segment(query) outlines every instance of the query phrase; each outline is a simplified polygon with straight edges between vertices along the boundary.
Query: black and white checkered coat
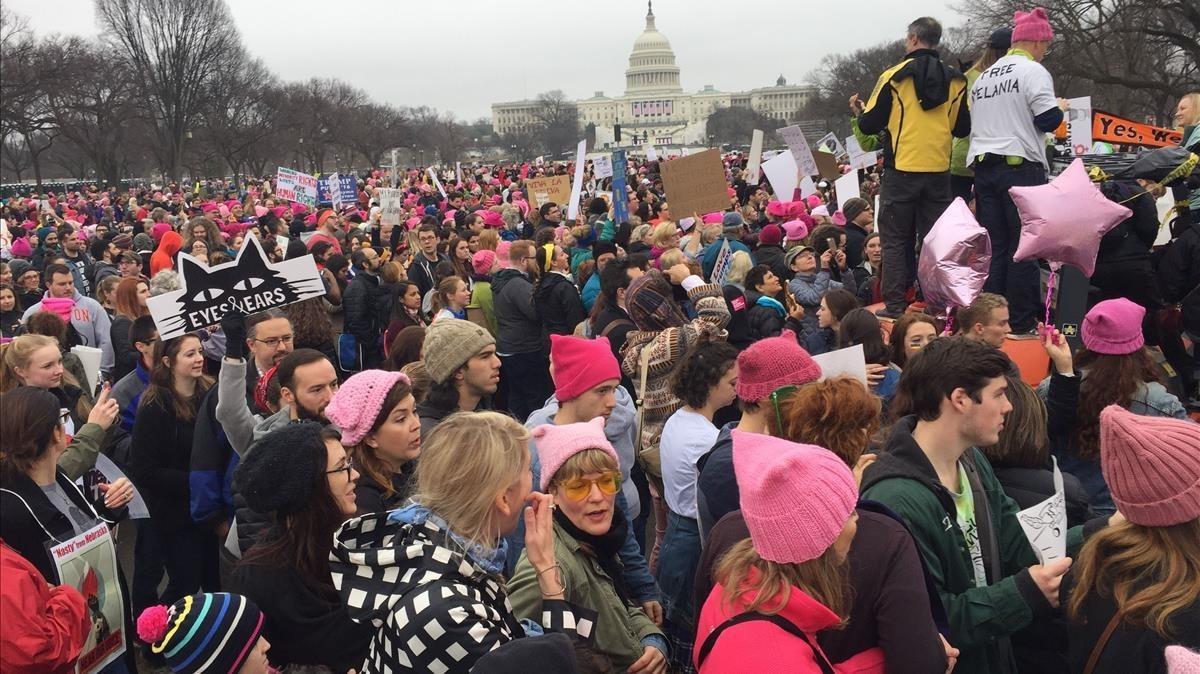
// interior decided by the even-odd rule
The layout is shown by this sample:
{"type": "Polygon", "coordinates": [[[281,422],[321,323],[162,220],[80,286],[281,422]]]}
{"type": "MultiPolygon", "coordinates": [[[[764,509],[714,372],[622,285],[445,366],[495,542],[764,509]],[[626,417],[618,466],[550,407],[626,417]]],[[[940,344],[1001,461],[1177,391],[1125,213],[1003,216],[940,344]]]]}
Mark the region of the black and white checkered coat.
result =
{"type": "MultiPolygon", "coordinates": [[[[333,579],[355,622],[370,622],[380,630],[372,640],[361,674],[403,672],[469,672],[479,658],[503,644],[525,636],[524,629],[512,612],[501,576],[487,572],[469,560],[443,530],[430,521],[414,525],[388,521],[386,512],[351,519],[337,531],[330,565],[333,579]]],[[[541,621],[546,631],[561,631],[587,639],[591,636],[596,613],[561,601],[546,601],[541,621]]]]}

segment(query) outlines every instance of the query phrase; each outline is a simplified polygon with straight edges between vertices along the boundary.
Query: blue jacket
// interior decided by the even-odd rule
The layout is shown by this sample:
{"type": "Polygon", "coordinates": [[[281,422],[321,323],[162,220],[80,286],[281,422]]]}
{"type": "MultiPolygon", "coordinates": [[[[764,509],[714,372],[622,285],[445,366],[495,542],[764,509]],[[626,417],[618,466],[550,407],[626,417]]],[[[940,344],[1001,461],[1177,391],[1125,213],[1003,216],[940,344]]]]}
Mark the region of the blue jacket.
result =
{"type": "Polygon", "coordinates": [[[597,269],[589,278],[582,290],[581,297],[586,311],[590,314],[594,304],[601,291],[600,282],[600,271],[597,269]]]}
{"type": "Polygon", "coordinates": [[[706,280],[711,280],[712,273],[719,253],[722,247],[724,241],[729,241],[731,253],[739,251],[744,251],[751,255],[752,263],[754,259],[752,251],[744,244],[737,240],[721,236],[712,242],[709,246],[704,249],[702,259],[702,265],[703,275],[706,280]]]}
{"type": "Polygon", "coordinates": [[[119,422],[122,429],[128,433],[132,433],[134,421],[141,397],[149,382],[149,374],[139,357],[134,370],[123,377],[112,387],[111,396],[118,404],[120,412],[119,422]]]}

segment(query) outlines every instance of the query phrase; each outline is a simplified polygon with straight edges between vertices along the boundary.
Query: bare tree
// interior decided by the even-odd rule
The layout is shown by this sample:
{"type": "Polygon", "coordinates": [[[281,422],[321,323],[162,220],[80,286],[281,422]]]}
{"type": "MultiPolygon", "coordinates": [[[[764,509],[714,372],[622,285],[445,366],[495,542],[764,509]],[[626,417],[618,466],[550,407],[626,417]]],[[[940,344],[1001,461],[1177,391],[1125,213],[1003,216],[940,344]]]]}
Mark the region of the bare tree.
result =
{"type": "Polygon", "coordinates": [[[199,116],[200,137],[197,146],[209,145],[237,179],[253,164],[258,164],[264,151],[269,149],[280,134],[279,123],[282,118],[285,105],[285,95],[273,74],[269,72],[260,60],[245,59],[219,72],[210,83],[205,104],[199,116]]]}
{"type": "Polygon", "coordinates": [[[573,101],[569,100],[561,90],[554,90],[537,95],[536,99],[539,106],[533,115],[541,128],[539,132],[547,152],[554,153],[563,152],[575,145],[580,138],[580,129],[577,106],[573,101]]]}
{"type": "Polygon", "coordinates": [[[0,167],[3,178],[0,182],[21,182],[24,172],[28,170],[32,163],[31,158],[23,141],[6,135],[0,143],[0,167]]]}
{"type": "Polygon", "coordinates": [[[241,58],[240,36],[223,0],[96,0],[97,13],[103,30],[120,49],[137,76],[156,123],[158,139],[165,149],[166,168],[173,179],[180,179],[186,137],[202,108],[206,87],[217,74],[241,58]]]}
{"type": "Polygon", "coordinates": [[[716,143],[744,145],[749,144],[754,130],[759,129],[767,133],[768,137],[773,138],[772,130],[785,124],[747,107],[718,107],[706,119],[706,134],[714,138],[716,143]]]}
{"type": "Polygon", "coordinates": [[[24,19],[5,11],[0,11],[0,59],[3,63],[3,75],[0,79],[0,134],[14,134],[25,144],[37,184],[42,184],[42,156],[53,144],[59,133],[50,96],[50,87],[60,86],[60,80],[64,72],[62,53],[37,42],[24,19]]]}

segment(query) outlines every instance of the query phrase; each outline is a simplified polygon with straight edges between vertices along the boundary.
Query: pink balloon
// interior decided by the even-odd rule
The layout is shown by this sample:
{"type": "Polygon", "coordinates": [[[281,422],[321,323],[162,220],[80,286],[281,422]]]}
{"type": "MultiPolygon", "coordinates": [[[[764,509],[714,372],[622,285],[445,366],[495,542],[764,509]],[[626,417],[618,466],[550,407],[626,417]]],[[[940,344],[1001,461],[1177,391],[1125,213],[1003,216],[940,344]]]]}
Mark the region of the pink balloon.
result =
{"type": "Polygon", "coordinates": [[[1052,269],[1057,270],[1064,264],[1072,264],[1089,277],[1093,274],[1101,239],[1109,230],[1132,215],[1130,209],[1110,201],[1091,181],[1080,159],[1076,159],[1061,174],[1045,185],[1010,188],[1009,192],[1020,215],[1022,229],[1014,260],[1040,258],[1048,261],[1052,269]]]}
{"type": "Polygon", "coordinates": [[[927,306],[933,309],[939,315],[945,315],[951,308],[967,306],[978,296],[987,278],[991,253],[990,239],[985,229],[981,227],[961,197],[955,199],[937,220],[924,240],[918,263],[918,275],[921,291],[927,306]]]}

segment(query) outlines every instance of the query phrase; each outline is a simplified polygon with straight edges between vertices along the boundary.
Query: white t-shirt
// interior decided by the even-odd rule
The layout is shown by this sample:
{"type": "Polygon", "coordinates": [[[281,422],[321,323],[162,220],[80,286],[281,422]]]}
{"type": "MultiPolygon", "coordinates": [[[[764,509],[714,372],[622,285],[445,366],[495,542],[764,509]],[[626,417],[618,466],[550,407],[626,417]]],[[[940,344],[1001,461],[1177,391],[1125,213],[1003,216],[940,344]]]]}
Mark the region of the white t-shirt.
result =
{"type": "Polygon", "coordinates": [[[971,132],[968,156],[971,160],[985,153],[1023,157],[1031,161],[1038,161],[1048,168],[1045,149],[1045,133],[1036,129],[1032,118],[1057,106],[1051,75],[1042,65],[1024,55],[1010,53],[980,74],[970,91],[971,132]]]}
{"type": "Polygon", "coordinates": [[[951,493],[956,507],[957,524],[963,535],[972,560],[976,588],[987,586],[987,578],[981,548],[975,514],[973,495],[965,469],[960,463],[958,467],[959,477],[959,490],[951,493]]]}
{"type": "Polygon", "coordinates": [[[660,453],[664,484],[664,497],[670,510],[679,515],[697,520],[696,487],[698,476],[696,461],[713,447],[720,430],[702,415],[681,408],[672,414],[664,426],[660,441],[660,453]]]}

